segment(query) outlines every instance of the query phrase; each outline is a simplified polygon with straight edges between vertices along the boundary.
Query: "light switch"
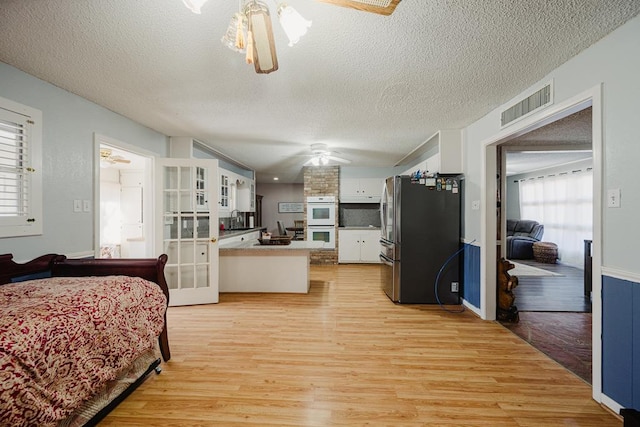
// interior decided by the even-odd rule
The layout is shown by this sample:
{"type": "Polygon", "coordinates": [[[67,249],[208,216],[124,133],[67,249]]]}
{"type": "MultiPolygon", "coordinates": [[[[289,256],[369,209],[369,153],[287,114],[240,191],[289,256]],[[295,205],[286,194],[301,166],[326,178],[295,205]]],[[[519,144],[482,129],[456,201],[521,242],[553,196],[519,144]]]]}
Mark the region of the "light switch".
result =
{"type": "Polygon", "coordinates": [[[86,212],[91,212],[91,201],[89,200],[84,200],[83,203],[83,211],[86,212]]]}
{"type": "Polygon", "coordinates": [[[472,202],[472,210],[479,210],[480,208],[480,202],[479,200],[475,200],[473,201],[472,202]]]}
{"type": "Polygon", "coordinates": [[[620,207],[620,203],[621,193],[619,188],[617,189],[609,189],[607,193],[607,207],[612,208],[618,208],[620,207]]]}
{"type": "Polygon", "coordinates": [[[82,201],[79,199],[74,199],[73,211],[76,212],[82,212],[82,201]]]}

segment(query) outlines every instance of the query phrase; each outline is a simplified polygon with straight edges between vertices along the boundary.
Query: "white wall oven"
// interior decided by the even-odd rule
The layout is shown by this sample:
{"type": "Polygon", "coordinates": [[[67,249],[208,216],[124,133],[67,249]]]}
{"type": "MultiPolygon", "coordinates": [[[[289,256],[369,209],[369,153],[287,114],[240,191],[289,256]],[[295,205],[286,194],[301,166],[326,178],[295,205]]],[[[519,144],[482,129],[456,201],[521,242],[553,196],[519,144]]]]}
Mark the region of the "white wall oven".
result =
{"type": "Polygon", "coordinates": [[[323,249],[331,249],[335,248],[335,226],[309,226],[307,229],[307,241],[319,241],[324,242],[323,249]]]}
{"type": "Polygon", "coordinates": [[[325,249],[335,249],[336,217],[336,200],[335,196],[311,196],[307,198],[307,240],[312,241],[323,241],[325,249]]]}
{"type": "Polygon", "coordinates": [[[335,225],[336,221],[335,196],[311,196],[307,198],[307,226],[324,226],[335,225]]]}

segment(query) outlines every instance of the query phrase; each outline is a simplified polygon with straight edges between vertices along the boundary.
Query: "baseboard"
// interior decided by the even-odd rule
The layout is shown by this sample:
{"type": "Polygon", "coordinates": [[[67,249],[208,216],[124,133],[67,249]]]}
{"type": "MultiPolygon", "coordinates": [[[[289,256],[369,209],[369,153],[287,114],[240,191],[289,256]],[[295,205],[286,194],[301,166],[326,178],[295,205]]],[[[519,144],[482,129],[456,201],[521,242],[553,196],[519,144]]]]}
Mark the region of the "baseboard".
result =
{"type": "Polygon", "coordinates": [[[470,303],[463,299],[462,302],[462,303],[465,307],[466,308],[471,311],[479,317],[481,318],[482,317],[481,314],[480,309],[476,307],[470,303]]]}

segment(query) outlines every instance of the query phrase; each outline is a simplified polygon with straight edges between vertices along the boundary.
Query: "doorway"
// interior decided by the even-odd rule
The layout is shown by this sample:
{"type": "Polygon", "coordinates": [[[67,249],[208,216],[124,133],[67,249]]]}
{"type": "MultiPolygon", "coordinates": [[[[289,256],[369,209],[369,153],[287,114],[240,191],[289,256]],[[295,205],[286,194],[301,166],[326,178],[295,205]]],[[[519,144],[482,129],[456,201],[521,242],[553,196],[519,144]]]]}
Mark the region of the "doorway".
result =
{"type": "Polygon", "coordinates": [[[500,180],[495,180],[499,169],[497,162],[497,154],[500,145],[519,136],[554,122],[589,107],[592,107],[593,187],[593,216],[592,263],[592,326],[591,331],[592,343],[592,396],[597,402],[602,402],[602,356],[601,339],[602,323],[601,270],[602,256],[601,252],[602,232],[601,218],[602,202],[602,158],[603,154],[602,99],[602,85],[597,85],[566,100],[547,107],[540,112],[527,117],[498,132],[482,142],[483,181],[481,185],[481,245],[480,263],[481,267],[481,316],[486,319],[496,319],[496,266],[500,252],[496,251],[498,230],[504,235],[505,231],[498,219],[496,204],[500,180]]]}
{"type": "Polygon", "coordinates": [[[143,154],[126,144],[101,135],[95,135],[95,143],[98,160],[96,187],[96,223],[97,235],[95,253],[96,258],[145,258],[153,255],[152,180],[152,156],[143,154]]]}
{"type": "Polygon", "coordinates": [[[530,242],[525,238],[516,238],[510,254],[508,248],[501,253],[517,267],[508,273],[519,278],[519,285],[514,289],[520,322],[500,322],[508,329],[587,382],[592,383],[591,296],[585,286],[584,253],[585,241],[591,241],[593,229],[592,212],[592,107],[587,108],[501,144],[498,151],[503,157],[500,188],[501,196],[500,223],[503,231],[508,221],[512,225],[523,219],[527,225],[533,220],[545,227],[539,241],[552,242],[558,247],[559,260],[541,259],[523,250],[530,242]]]}

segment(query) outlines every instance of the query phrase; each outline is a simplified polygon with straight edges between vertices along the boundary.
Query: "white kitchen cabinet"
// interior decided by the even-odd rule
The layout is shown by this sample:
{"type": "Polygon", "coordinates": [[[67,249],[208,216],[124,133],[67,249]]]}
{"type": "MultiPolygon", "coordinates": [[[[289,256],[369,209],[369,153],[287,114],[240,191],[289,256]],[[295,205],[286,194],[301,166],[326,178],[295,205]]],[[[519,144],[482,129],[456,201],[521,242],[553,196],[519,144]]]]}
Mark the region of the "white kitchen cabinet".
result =
{"type": "Polygon", "coordinates": [[[379,263],[380,246],[379,242],[380,236],[380,230],[375,229],[373,230],[339,230],[338,255],[340,263],[379,263]]]}
{"type": "Polygon", "coordinates": [[[430,173],[461,173],[463,169],[462,160],[462,135],[460,130],[440,130],[431,137],[420,147],[414,153],[415,156],[423,156],[430,153],[426,160],[414,165],[402,173],[404,175],[409,175],[419,170],[422,172],[427,171],[430,173]]]}
{"type": "Polygon", "coordinates": [[[254,180],[242,177],[238,177],[236,181],[237,186],[236,191],[237,196],[236,207],[237,210],[243,212],[255,212],[255,184],[254,180]]]}
{"type": "Polygon", "coordinates": [[[340,180],[340,202],[345,203],[379,203],[381,195],[383,179],[381,178],[344,178],[340,180]]]}
{"type": "Polygon", "coordinates": [[[230,206],[230,197],[229,176],[228,172],[220,168],[219,191],[219,213],[225,213],[229,212],[230,206]]]}

